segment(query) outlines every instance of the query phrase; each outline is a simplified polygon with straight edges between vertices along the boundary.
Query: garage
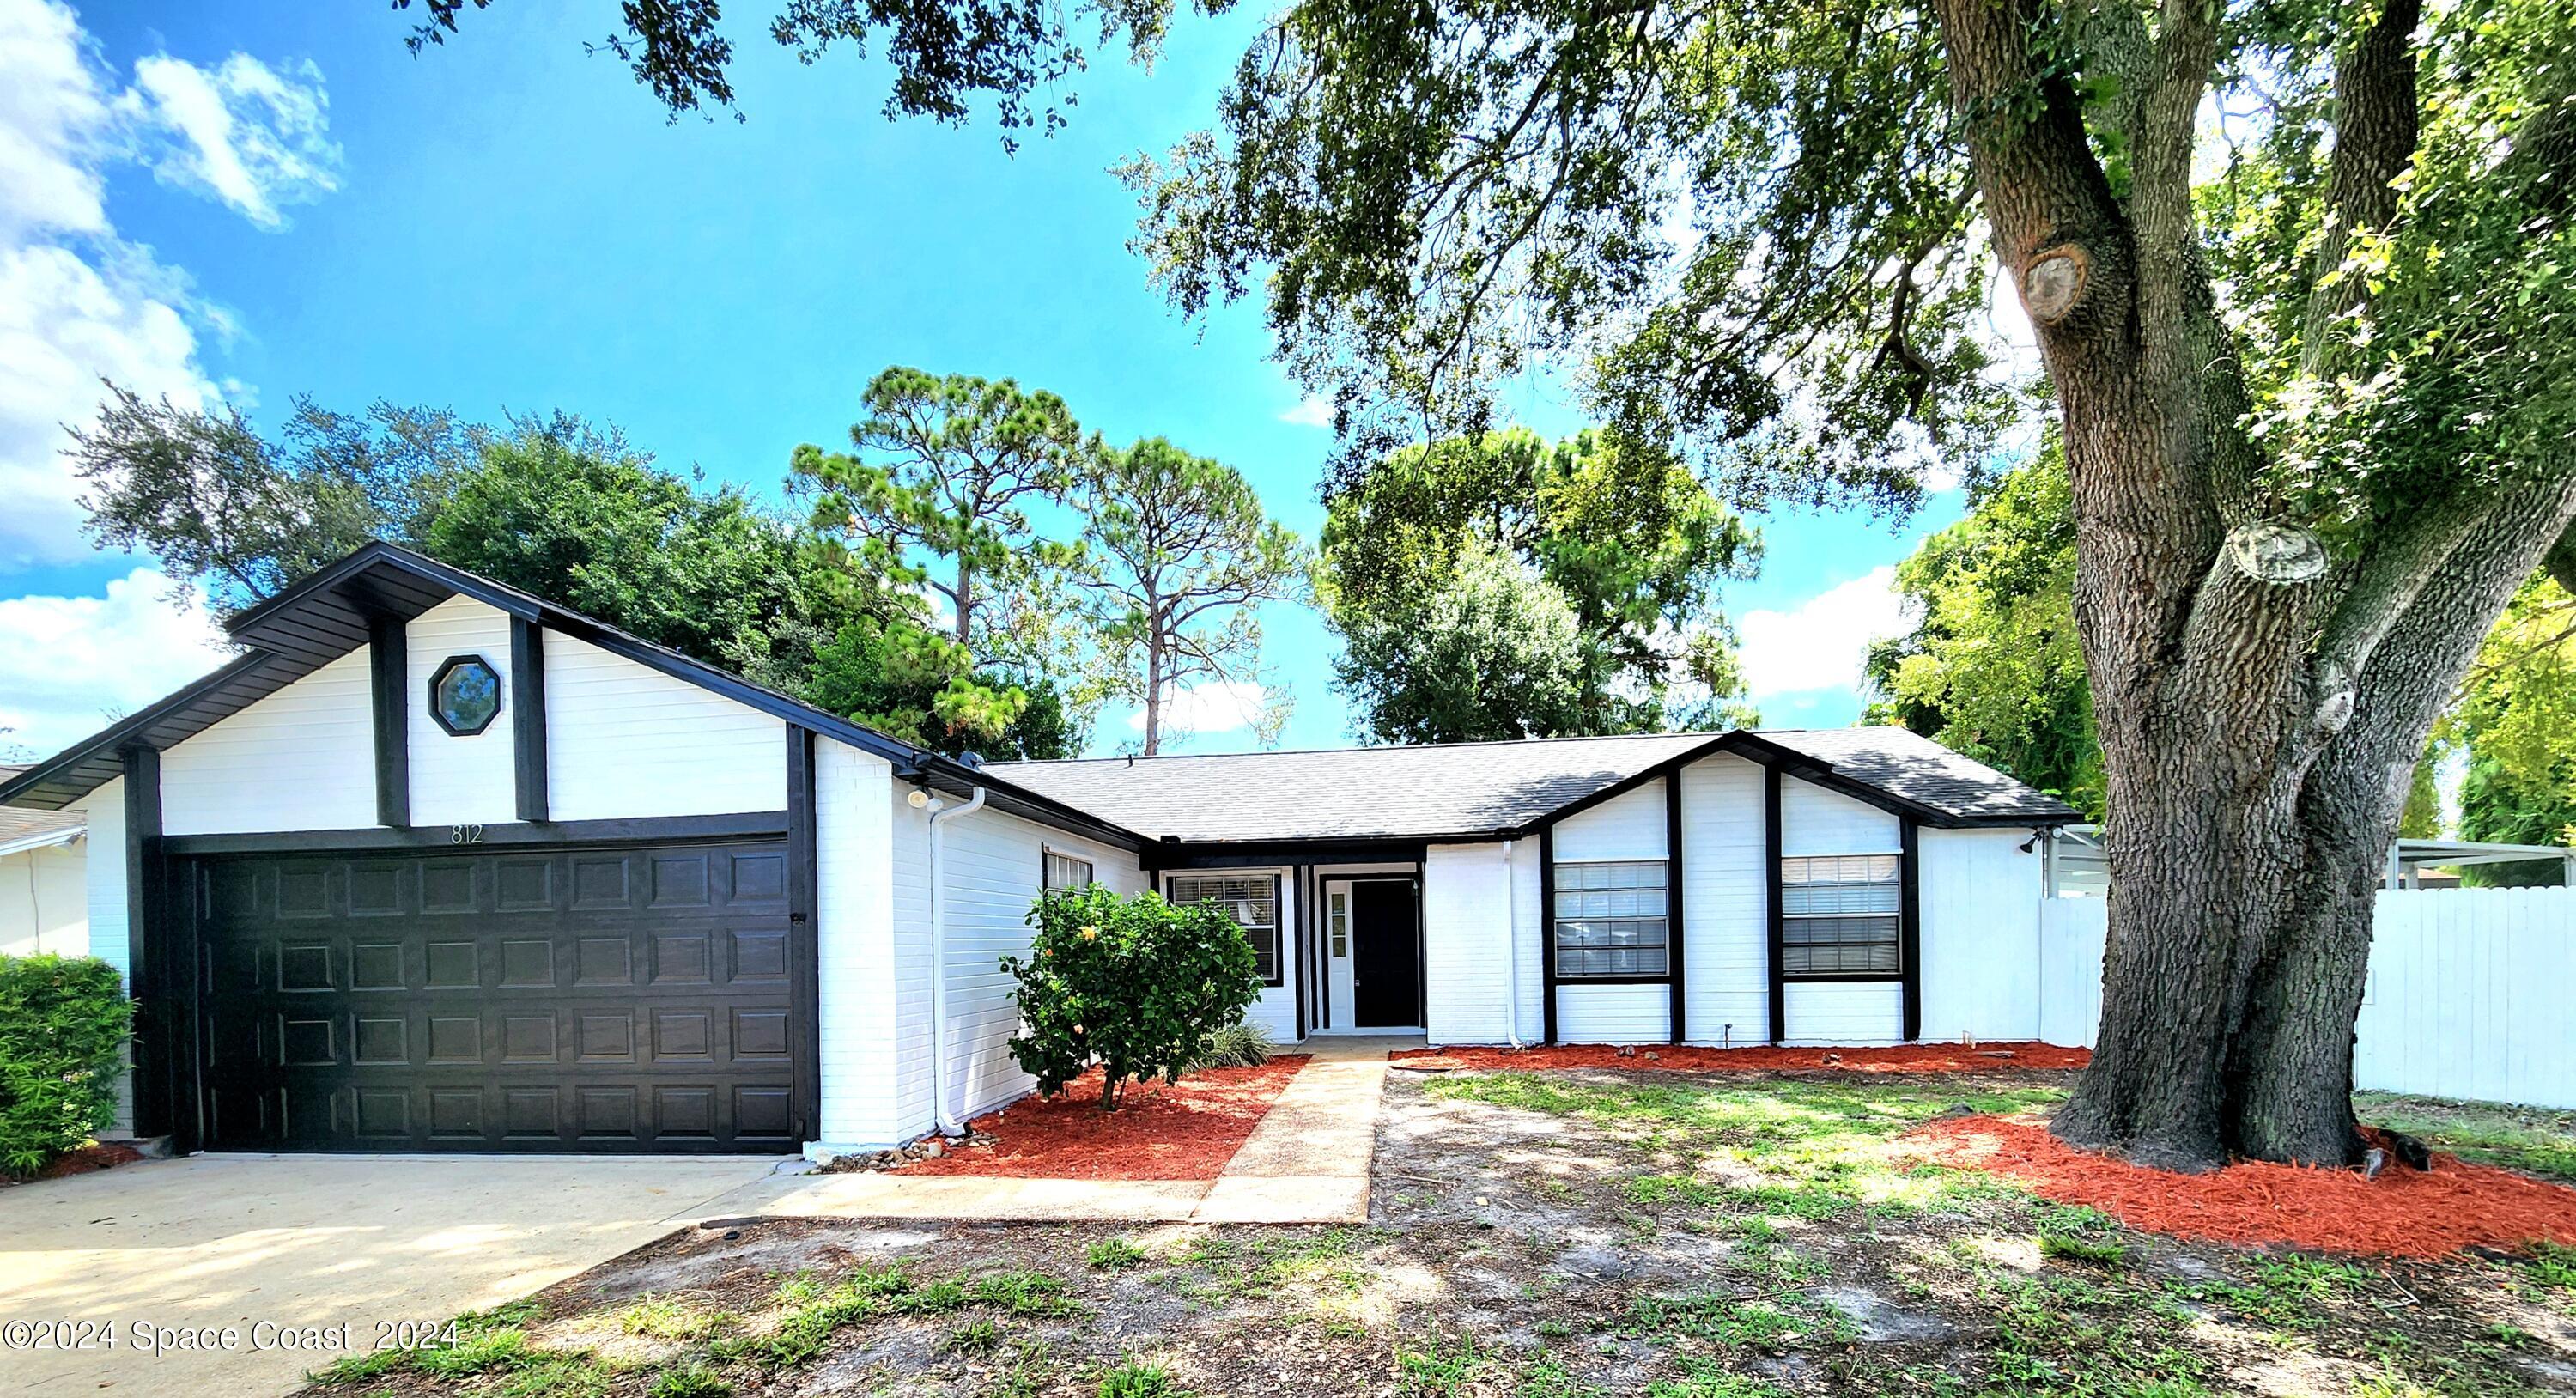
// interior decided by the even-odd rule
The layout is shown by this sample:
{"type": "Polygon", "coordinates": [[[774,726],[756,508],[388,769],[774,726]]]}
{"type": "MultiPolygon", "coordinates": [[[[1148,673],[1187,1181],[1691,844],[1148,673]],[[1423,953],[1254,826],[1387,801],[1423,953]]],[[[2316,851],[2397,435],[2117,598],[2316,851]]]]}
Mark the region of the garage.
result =
{"type": "Polygon", "coordinates": [[[599,847],[523,846],[426,852],[242,852],[175,860],[173,886],[203,954],[198,1021],[203,1142],[211,1149],[272,1151],[795,1152],[797,1051],[787,844],[773,839],[599,847]]]}

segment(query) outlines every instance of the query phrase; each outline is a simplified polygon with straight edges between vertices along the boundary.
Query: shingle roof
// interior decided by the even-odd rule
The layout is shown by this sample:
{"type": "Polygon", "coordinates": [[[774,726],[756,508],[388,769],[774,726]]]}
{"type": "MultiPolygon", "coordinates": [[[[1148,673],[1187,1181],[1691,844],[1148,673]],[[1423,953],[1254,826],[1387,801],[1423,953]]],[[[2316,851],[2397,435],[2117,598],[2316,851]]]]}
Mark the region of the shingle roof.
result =
{"type": "Polygon", "coordinates": [[[1763,730],[1759,736],[1828,764],[1839,775],[1966,822],[2008,823],[2020,821],[2063,822],[2080,819],[2078,810],[1993,768],[1966,757],[1930,739],[1898,726],[1874,726],[1842,729],[1763,730]]]}
{"type": "Polygon", "coordinates": [[[1679,757],[1744,739],[1767,740],[1867,786],[1957,823],[2072,820],[2073,810],[2000,773],[1899,728],[1765,732],[1754,736],[1690,733],[1326,750],[992,764],[992,770],[1031,790],[1148,836],[1194,842],[1280,842],[1324,839],[1397,841],[1509,832],[1679,757]]]}
{"type": "MultiPolygon", "coordinates": [[[[0,807],[0,850],[40,837],[80,831],[86,827],[86,817],[82,812],[43,810],[0,807]]],[[[4,782],[28,769],[25,765],[0,764],[0,782],[4,782]]]]}

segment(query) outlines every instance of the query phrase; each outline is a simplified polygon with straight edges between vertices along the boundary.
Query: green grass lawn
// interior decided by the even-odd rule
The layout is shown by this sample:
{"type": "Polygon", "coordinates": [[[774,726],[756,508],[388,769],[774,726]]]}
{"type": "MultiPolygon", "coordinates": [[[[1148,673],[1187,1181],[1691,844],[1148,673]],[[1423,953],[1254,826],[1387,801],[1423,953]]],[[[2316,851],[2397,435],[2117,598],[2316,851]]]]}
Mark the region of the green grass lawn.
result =
{"type": "Polygon", "coordinates": [[[2405,1132],[2467,1160],[2497,1165],[2549,1179],[2576,1184],[2576,1112],[2373,1092],[2355,1093],[2355,1109],[2364,1122],[2405,1132]]]}

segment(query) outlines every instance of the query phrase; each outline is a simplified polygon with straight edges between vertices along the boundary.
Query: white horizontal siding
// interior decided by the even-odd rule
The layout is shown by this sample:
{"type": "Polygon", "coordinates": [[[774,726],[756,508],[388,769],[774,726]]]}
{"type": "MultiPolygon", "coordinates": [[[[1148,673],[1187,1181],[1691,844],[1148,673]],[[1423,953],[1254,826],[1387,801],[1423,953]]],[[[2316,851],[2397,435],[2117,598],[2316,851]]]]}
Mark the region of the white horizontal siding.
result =
{"type": "Polygon", "coordinates": [[[1553,858],[1559,862],[1665,859],[1668,822],[1663,780],[1658,779],[1559,821],[1553,828],[1553,858]]]}
{"type": "Polygon", "coordinates": [[[130,982],[125,811],[122,777],[100,786],[71,808],[82,811],[87,821],[84,884],[89,954],[110,963],[130,982]]]}
{"type": "Polygon", "coordinates": [[[376,825],[374,747],[369,650],[363,646],[167,749],[161,757],[163,826],[165,834],[243,833],[361,828],[376,825]]]}
{"type": "Polygon", "coordinates": [[[1892,1044],[1901,1041],[1903,1000],[1900,982],[1791,982],[1785,988],[1785,1044],[1862,1046],[1892,1044]]]}
{"type": "Polygon", "coordinates": [[[1511,941],[1507,920],[1509,870],[1501,843],[1428,846],[1423,866],[1423,959],[1428,1038],[1435,1044],[1495,1044],[1511,1041],[1507,1010],[1511,941]]]}
{"type": "Polygon", "coordinates": [[[1782,855],[1893,854],[1900,850],[1900,821],[1894,813],[1796,778],[1782,777],[1782,855]]]}
{"type": "Polygon", "coordinates": [[[1684,953],[1687,1038],[1706,1044],[1762,1042],[1769,1037],[1769,985],[1767,836],[1764,768],[1741,757],[1721,753],[1682,768],[1684,953]]]}
{"type": "Polygon", "coordinates": [[[648,668],[571,637],[545,634],[550,808],[556,821],[776,811],[785,806],[784,722],[696,684],[648,668]]]}
{"type": "Polygon", "coordinates": [[[2042,855],[2019,848],[2032,838],[2030,830],[1951,830],[1920,828],[1918,882],[1922,993],[1921,1038],[1930,1041],[1952,1041],[1965,1034],[1981,1040],[2029,1040],[2041,1037],[2040,912],[2042,901],[2042,855]]]}
{"type": "Polygon", "coordinates": [[[512,662],[509,616],[486,604],[459,594],[413,619],[406,628],[407,743],[410,775],[410,813],[413,824],[428,826],[501,823],[516,820],[514,716],[510,689],[512,662]],[[430,714],[429,683],[445,661],[462,655],[484,660],[501,680],[502,711],[479,735],[449,735],[430,714]]]}
{"type": "Polygon", "coordinates": [[[1670,989],[1664,984],[1588,985],[1570,982],[1559,985],[1558,1039],[1567,1043],[1634,1044],[1664,1042],[1669,1040],[1670,989]]]}
{"type": "Polygon", "coordinates": [[[987,810],[949,820],[941,826],[945,924],[950,1104],[962,1120],[1029,1093],[1036,1084],[1012,1059],[1007,1042],[1020,1031],[1015,982],[1000,966],[1003,956],[1028,956],[1033,930],[1026,921],[1042,891],[1042,852],[1048,849],[1092,862],[1097,882],[1124,896],[1143,890],[1146,878],[1134,854],[1074,837],[1003,813],[987,810]]]}
{"type": "Polygon", "coordinates": [[[899,1143],[892,1089],[897,1063],[895,949],[897,923],[890,823],[896,785],[888,762],[829,739],[817,738],[815,807],[817,864],[821,1147],[842,1150],[877,1148],[899,1143]]]}
{"type": "Polygon", "coordinates": [[[0,955],[21,956],[44,954],[77,957],[89,955],[85,842],[77,838],[68,843],[44,846],[0,857],[0,955]]]}

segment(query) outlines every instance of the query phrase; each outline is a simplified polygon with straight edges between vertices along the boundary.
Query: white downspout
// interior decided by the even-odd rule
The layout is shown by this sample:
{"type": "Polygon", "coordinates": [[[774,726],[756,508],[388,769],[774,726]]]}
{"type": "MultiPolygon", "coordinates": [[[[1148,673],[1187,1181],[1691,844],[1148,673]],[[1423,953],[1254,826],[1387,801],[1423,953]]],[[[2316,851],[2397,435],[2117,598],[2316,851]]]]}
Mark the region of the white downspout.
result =
{"type": "Polygon", "coordinates": [[[964,1135],[964,1126],[953,1118],[949,1101],[950,1066],[947,1055],[948,1021],[945,965],[946,939],[943,823],[981,809],[986,805],[987,791],[980,786],[973,789],[969,802],[962,806],[947,808],[933,797],[928,825],[929,853],[933,1052],[934,1068],[934,1116],[937,1132],[950,1137],[964,1135]]]}
{"type": "Polygon", "coordinates": [[[1518,1025],[1518,1009],[1520,978],[1518,969],[1516,899],[1517,874],[1513,857],[1516,841],[1506,839],[1502,844],[1505,877],[1506,907],[1505,930],[1505,956],[1507,967],[1507,998],[1506,1014],[1507,1038],[1512,1049],[1524,1048],[1518,1025]]]}

